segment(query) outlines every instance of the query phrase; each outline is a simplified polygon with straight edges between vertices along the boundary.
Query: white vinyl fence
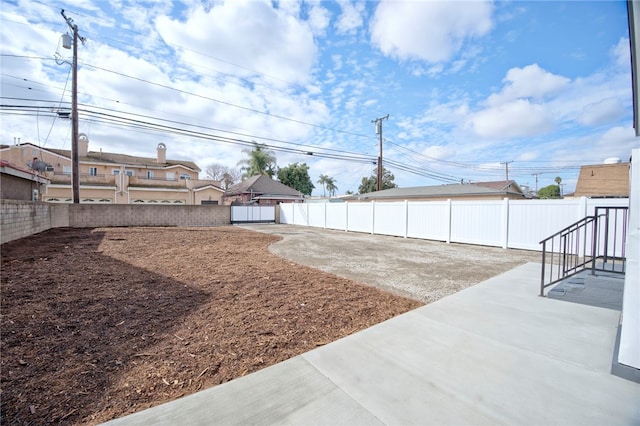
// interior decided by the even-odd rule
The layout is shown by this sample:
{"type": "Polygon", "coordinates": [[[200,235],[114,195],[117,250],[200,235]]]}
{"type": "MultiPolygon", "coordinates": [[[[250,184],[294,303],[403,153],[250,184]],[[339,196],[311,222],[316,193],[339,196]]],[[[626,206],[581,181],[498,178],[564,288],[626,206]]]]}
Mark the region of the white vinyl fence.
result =
{"type": "Polygon", "coordinates": [[[275,222],[275,206],[231,206],[231,223],[246,223],[275,222]]]}
{"type": "Polygon", "coordinates": [[[403,237],[531,250],[540,250],[540,241],[584,217],[593,214],[596,206],[619,207],[629,205],[629,199],[595,199],[582,198],[557,200],[501,200],[469,201],[397,202],[293,203],[280,205],[280,223],[403,237]]]}

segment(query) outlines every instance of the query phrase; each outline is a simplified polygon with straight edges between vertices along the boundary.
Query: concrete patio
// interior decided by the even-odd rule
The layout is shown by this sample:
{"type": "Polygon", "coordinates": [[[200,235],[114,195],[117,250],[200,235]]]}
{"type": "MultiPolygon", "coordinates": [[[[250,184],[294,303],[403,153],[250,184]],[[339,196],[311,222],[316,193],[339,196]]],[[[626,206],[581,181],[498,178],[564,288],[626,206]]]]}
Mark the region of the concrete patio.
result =
{"type": "Polygon", "coordinates": [[[620,315],[618,310],[538,297],[540,264],[529,263],[408,313],[258,372],[154,408],[112,421],[109,425],[128,425],[293,424],[524,424],[619,425],[640,424],[640,384],[611,374],[620,315]]]}

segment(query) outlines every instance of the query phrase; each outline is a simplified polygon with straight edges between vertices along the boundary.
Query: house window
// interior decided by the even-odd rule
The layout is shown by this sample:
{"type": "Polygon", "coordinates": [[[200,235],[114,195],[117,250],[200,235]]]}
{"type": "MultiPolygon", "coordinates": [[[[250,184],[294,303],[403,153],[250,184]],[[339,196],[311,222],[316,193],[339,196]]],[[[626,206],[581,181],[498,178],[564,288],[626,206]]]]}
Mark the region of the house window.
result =
{"type": "Polygon", "coordinates": [[[147,171],[147,179],[153,179],[154,177],[154,172],[152,171],[147,171]]]}
{"type": "Polygon", "coordinates": [[[134,171],[132,170],[125,170],[125,174],[128,176],[134,176],[134,171]]]}
{"type": "Polygon", "coordinates": [[[91,167],[90,166],[89,171],[90,176],[97,176],[97,167],[91,167]]]}
{"type": "Polygon", "coordinates": [[[175,173],[173,172],[166,172],[166,179],[169,180],[174,180],[175,178],[175,173]]]}
{"type": "Polygon", "coordinates": [[[120,169],[112,169],[112,175],[119,175],[120,173],[120,169]]]}
{"type": "Polygon", "coordinates": [[[71,175],[72,173],[72,167],[70,166],[63,166],[63,174],[66,175],[71,175]]]}
{"type": "Polygon", "coordinates": [[[180,177],[180,179],[185,180],[191,179],[191,176],[187,174],[181,174],[180,177]]]}

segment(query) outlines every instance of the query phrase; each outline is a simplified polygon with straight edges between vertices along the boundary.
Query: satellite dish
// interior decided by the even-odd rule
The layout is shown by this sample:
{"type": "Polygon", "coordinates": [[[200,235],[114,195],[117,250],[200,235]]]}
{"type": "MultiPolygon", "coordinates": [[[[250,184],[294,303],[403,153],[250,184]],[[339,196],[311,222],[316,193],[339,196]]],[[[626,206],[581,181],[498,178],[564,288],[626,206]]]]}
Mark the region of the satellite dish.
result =
{"type": "Polygon", "coordinates": [[[611,157],[604,160],[604,164],[616,164],[621,163],[621,159],[617,157],[611,157]]]}
{"type": "Polygon", "coordinates": [[[34,160],[33,162],[32,160],[31,166],[32,170],[38,171],[41,172],[45,171],[47,167],[47,165],[45,162],[38,160],[34,160]]]}

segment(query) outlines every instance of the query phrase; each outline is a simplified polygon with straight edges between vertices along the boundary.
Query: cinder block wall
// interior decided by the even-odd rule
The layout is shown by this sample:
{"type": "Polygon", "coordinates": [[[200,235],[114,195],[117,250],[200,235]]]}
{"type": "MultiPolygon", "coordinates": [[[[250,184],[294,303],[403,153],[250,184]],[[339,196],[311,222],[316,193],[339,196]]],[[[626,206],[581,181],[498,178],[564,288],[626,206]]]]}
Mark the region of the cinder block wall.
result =
{"type": "Polygon", "coordinates": [[[181,206],[163,205],[121,205],[115,204],[107,205],[73,204],[69,206],[69,227],[103,227],[126,226],[207,226],[226,225],[230,224],[230,206],[204,205],[181,206]]]}
{"type": "Polygon", "coordinates": [[[51,228],[64,227],[69,227],[69,204],[48,204],[50,209],[51,228]]]}
{"type": "Polygon", "coordinates": [[[27,201],[9,200],[0,200],[0,219],[1,223],[0,234],[0,244],[57,227],[79,227],[150,226],[217,226],[230,224],[230,206],[202,205],[187,206],[157,205],[113,205],[67,204],[36,203],[27,201]]]}
{"type": "Polygon", "coordinates": [[[41,202],[36,202],[16,200],[0,200],[0,243],[3,243],[45,231],[51,228],[50,204],[41,202]]]}

